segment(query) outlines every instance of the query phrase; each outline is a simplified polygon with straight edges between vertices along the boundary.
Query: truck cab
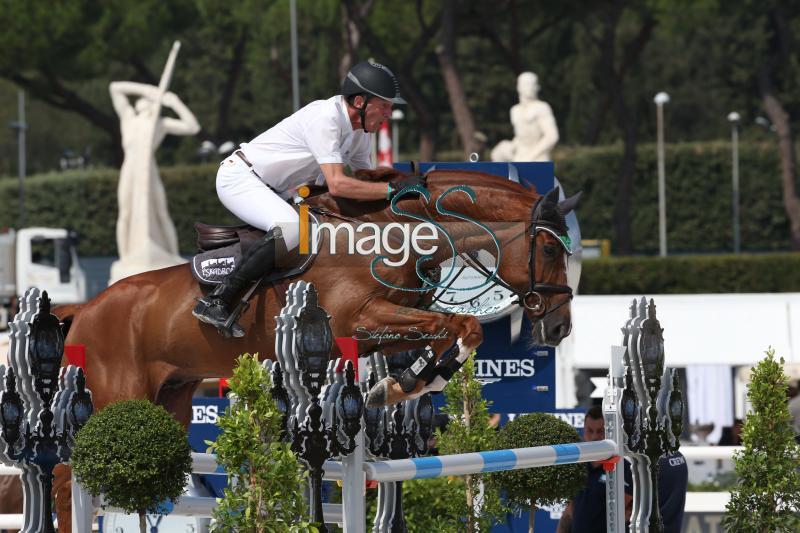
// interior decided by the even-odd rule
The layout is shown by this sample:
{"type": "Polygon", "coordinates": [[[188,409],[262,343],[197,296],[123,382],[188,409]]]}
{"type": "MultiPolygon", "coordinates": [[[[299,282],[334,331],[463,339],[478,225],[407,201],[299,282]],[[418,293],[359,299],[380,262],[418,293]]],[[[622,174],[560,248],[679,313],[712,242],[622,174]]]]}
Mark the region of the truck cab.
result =
{"type": "Polygon", "coordinates": [[[86,276],[78,261],[75,233],[63,228],[48,228],[37,227],[22,229],[18,231],[11,229],[0,234],[0,329],[5,329],[16,301],[32,286],[47,291],[53,304],[80,303],[86,301],[87,291],[86,276]]]}

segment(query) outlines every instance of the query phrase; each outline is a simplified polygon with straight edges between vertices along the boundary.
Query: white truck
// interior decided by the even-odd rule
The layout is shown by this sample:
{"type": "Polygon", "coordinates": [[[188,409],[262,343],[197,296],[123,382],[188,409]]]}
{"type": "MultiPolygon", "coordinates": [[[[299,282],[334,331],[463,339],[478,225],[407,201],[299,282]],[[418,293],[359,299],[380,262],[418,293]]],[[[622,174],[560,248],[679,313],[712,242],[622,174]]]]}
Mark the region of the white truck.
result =
{"type": "Polygon", "coordinates": [[[86,276],[78,261],[75,234],[67,229],[34,227],[17,230],[0,230],[0,330],[5,330],[16,309],[16,302],[29,288],[34,287],[47,291],[53,305],[85,302],[87,295],[86,276]]]}

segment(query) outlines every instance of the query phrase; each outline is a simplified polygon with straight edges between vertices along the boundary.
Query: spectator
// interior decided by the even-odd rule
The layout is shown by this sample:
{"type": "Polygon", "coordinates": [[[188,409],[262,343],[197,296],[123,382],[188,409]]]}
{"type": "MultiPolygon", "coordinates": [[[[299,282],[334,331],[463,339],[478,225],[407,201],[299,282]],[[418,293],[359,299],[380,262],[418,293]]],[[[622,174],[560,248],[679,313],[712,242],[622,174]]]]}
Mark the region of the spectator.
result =
{"type": "Polygon", "coordinates": [[[733,426],[727,426],[723,428],[721,439],[718,444],[721,446],[742,446],[741,436],[743,425],[743,419],[735,418],[733,426]]]}
{"type": "MultiPolygon", "coordinates": [[[[599,463],[592,462],[590,466],[587,487],[568,504],[559,523],[558,533],[606,532],[605,497],[605,485],[606,477],[599,463]]],[[[682,526],[688,478],[688,468],[684,457],[679,451],[661,458],[659,462],[659,477],[658,484],[660,509],[665,533],[680,533],[682,526]]],[[[584,423],[584,441],[597,441],[605,438],[604,421],[601,406],[594,406],[587,411],[584,423]]],[[[629,464],[626,461],[624,470],[625,482],[625,498],[626,520],[629,520],[632,507],[632,482],[629,464]]]]}
{"type": "Polygon", "coordinates": [[[681,533],[682,527],[688,481],[688,469],[685,457],[678,451],[663,457],[659,461],[658,489],[659,493],[659,506],[664,526],[663,533],[681,533]]]}
{"type": "Polygon", "coordinates": [[[790,391],[789,398],[789,410],[792,417],[795,435],[800,436],[800,394],[796,394],[800,389],[800,380],[798,380],[796,386],[793,388],[795,392],[794,397],[790,391]]]}
{"type": "MultiPolygon", "coordinates": [[[[606,475],[600,462],[591,462],[589,466],[587,483],[586,488],[577,495],[573,501],[568,502],[557,527],[557,533],[588,533],[593,532],[606,533],[606,475]]],[[[605,437],[604,420],[601,406],[593,406],[585,414],[583,440],[587,442],[603,440],[605,437]]],[[[630,516],[630,511],[632,503],[632,487],[630,467],[626,461],[624,470],[625,484],[625,497],[626,519],[630,516]]]]}

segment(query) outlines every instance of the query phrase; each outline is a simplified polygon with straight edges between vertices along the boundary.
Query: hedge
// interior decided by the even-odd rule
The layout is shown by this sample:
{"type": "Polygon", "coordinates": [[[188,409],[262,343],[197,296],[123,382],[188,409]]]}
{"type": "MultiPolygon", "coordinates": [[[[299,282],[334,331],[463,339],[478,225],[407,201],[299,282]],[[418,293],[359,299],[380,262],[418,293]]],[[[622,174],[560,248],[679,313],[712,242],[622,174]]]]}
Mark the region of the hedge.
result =
{"type": "Polygon", "coordinates": [[[800,253],[772,253],[770,254],[706,255],[655,257],[631,257],[595,259],[583,261],[579,290],[579,294],[653,294],[708,293],[781,292],[800,292],[800,253]]]}
{"type": "MultiPolygon", "coordinates": [[[[117,216],[117,186],[119,170],[104,168],[100,169],[78,170],[33,176],[26,179],[26,226],[69,227],[76,230],[80,237],[78,251],[83,256],[117,256],[115,229],[117,216]]],[[[170,212],[178,233],[181,253],[190,254],[195,250],[194,221],[201,221],[209,223],[232,224],[238,221],[220,204],[215,191],[216,165],[165,167],[160,170],[168,198],[170,212]]],[[[0,200],[5,207],[0,213],[0,226],[16,226],[18,218],[18,185],[16,180],[0,180],[0,200]]]]}
{"type": "MultiPolygon", "coordinates": [[[[667,224],[667,239],[669,252],[727,252],[733,250],[731,163],[731,144],[723,142],[666,145],[665,159],[667,224]]],[[[740,214],[742,250],[755,251],[790,250],[788,221],[783,206],[779,158],[775,144],[740,144],[740,214]]],[[[582,189],[584,195],[578,214],[583,238],[610,239],[614,249],[614,237],[612,221],[618,171],[622,158],[622,145],[595,148],[563,149],[558,152],[555,164],[556,174],[569,194],[582,189]]],[[[639,254],[658,253],[658,227],[657,155],[655,145],[639,145],[634,184],[632,215],[633,252],[639,254]]]]}
{"type": "MultiPolygon", "coordinates": [[[[732,249],[730,164],[730,143],[715,142],[668,145],[666,149],[668,243],[670,252],[724,252],[732,249]]],[[[91,169],[31,176],[26,181],[27,225],[68,226],[76,229],[83,238],[78,251],[84,255],[116,255],[115,228],[117,207],[116,192],[118,169],[91,169]]],[[[782,202],[778,154],[773,144],[740,144],[741,213],[741,249],[749,251],[789,250],[789,229],[782,202]]],[[[622,157],[622,145],[592,148],[562,148],[557,151],[556,173],[568,192],[584,191],[584,198],[578,212],[583,238],[613,239],[612,217],[618,168],[622,157]]],[[[193,166],[163,167],[161,172],[169,200],[169,209],[179,234],[181,252],[187,254],[194,250],[193,223],[197,220],[213,223],[232,223],[236,221],[220,204],[214,188],[216,164],[193,166]]],[[[641,145],[638,151],[633,206],[634,253],[645,254],[658,252],[658,236],[656,151],[654,145],[641,145]]],[[[0,179],[0,200],[5,208],[0,213],[0,226],[15,226],[17,219],[18,187],[16,179],[0,179]]]]}

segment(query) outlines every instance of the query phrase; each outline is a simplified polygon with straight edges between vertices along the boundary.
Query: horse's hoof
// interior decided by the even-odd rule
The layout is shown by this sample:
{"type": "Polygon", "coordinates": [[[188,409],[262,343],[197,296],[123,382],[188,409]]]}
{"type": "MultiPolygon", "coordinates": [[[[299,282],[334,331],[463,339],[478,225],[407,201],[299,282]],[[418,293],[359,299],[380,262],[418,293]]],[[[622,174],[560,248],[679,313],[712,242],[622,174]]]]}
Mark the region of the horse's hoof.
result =
{"type": "Polygon", "coordinates": [[[396,381],[393,377],[388,376],[373,386],[368,392],[366,400],[366,408],[379,408],[393,403],[388,401],[390,391],[395,387],[400,388],[396,381]]]}

